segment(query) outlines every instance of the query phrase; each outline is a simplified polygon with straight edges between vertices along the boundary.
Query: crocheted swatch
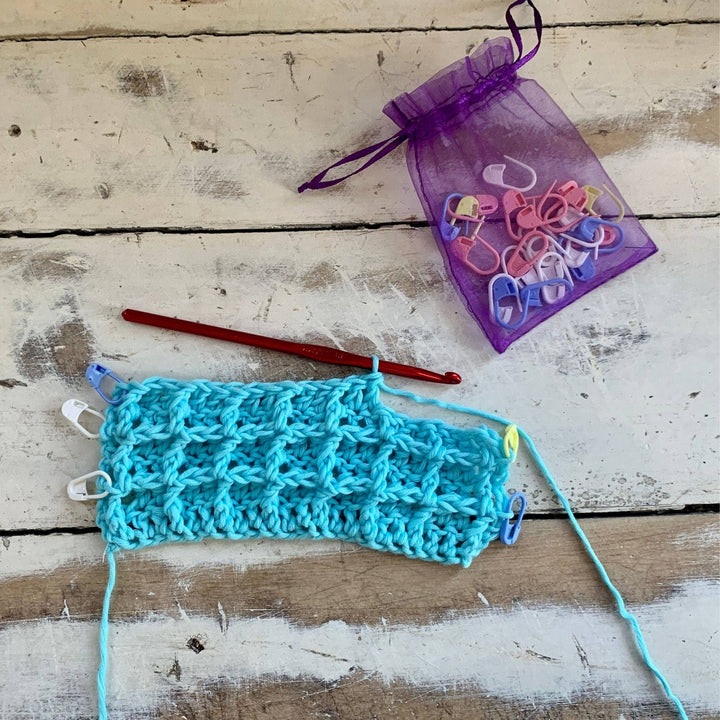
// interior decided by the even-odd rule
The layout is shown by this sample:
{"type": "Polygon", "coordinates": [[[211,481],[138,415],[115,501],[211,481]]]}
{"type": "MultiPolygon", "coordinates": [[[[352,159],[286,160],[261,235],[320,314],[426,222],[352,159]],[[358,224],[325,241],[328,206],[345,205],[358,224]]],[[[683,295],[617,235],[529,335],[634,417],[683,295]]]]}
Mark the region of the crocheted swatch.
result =
{"type": "Polygon", "coordinates": [[[117,385],[115,395],[122,403],[109,407],[100,433],[102,452],[100,467],[113,479],[110,488],[101,479],[98,490],[110,493],[97,503],[97,522],[110,549],[134,549],[170,541],[192,541],[207,538],[337,538],[415,558],[466,565],[499,534],[509,500],[504,487],[511,461],[504,454],[502,437],[485,426],[461,430],[438,420],[412,419],[383,405],[379,398],[383,375],[376,373],[321,381],[262,383],[219,383],[200,380],[188,382],[157,378],[117,385]]]}

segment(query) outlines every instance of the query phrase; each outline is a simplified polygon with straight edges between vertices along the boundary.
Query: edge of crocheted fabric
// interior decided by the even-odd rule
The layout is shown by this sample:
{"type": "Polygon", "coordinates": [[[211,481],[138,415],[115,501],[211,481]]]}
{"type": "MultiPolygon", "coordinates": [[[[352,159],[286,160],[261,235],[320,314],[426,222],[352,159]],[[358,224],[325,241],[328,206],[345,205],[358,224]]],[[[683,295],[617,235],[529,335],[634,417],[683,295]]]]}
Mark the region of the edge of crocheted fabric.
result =
{"type": "MultiPolygon", "coordinates": [[[[260,537],[275,538],[324,538],[351,541],[366,547],[446,564],[461,564],[466,567],[490,542],[498,537],[503,520],[511,515],[507,511],[508,494],[503,487],[508,480],[510,459],[505,456],[502,437],[494,430],[484,425],[462,428],[437,419],[413,418],[386,405],[380,398],[380,391],[384,389],[382,372],[317,381],[243,382],[224,383],[202,380],[176,381],[158,377],[118,384],[114,392],[116,399],[128,393],[147,392],[147,388],[158,382],[171,382],[179,388],[202,385],[209,388],[236,389],[295,389],[322,384],[339,386],[356,384],[364,389],[365,399],[377,412],[401,425],[423,424],[482,443],[488,454],[485,463],[491,463],[492,471],[486,471],[485,489],[473,527],[467,539],[461,538],[455,551],[449,545],[447,539],[441,552],[431,538],[422,544],[417,541],[417,533],[439,534],[429,519],[429,531],[414,518],[405,524],[388,522],[382,533],[369,522],[352,532],[343,532],[313,523],[289,532],[270,530],[260,521],[254,528],[246,524],[240,532],[225,529],[219,532],[174,534],[169,531],[132,540],[123,537],[123,514],[128,508],[122,504],[126,496],[119,496],[116,488],[98,487],[109,492],[109,496],[99,501],[97,507],[97,522],[109,549],[137,549],[167,542],[198,541],[209,538],[240,540],[260,537]],[[408,540],[407,527],[414,533],[414,543],[408,540]]],[[[105,424],[101,427],[102,457],[99,467],[113,478],[116,470],[113,457],[116,416],[120,415],[123,404],[108,407],[105,424]]],[[[436,508],[435,517],[442,515],[436,508]]],[[[471,487],[464,492],[469,497],[471,487]]]]}

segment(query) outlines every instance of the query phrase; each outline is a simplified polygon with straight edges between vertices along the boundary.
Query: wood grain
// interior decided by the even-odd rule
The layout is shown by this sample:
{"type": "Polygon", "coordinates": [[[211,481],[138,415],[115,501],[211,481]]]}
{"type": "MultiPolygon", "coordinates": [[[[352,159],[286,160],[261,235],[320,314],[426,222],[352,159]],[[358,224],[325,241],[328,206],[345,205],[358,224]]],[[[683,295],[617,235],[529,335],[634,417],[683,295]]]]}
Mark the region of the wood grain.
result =
{"type": "MultiPolygon", "coordinates": [[[[295,186],[340,156],[395,132],[381,114],[383,104],[504,30],[505,0],[371,3],[366,0],[310,0],[301,4],[234,0],[85,0],[81,3],[5,0],[0,27],[0,90],[5,104],[0,139],[6,181],[0,185],[0,236],[0,252],[0,504],[0,719],[77,720],[95,716],[98,621],[107,570],[91,504],[72,503],[65,494],[66,481],[97,466],[98,443],[81,439],[59,415],[60,403],[73,395],[101,405],[82,378],[87,362],[100,359],[126,377],[165,376],[249,381],[330,377],[349,370],[122,323],[118,312],[127,305],[291,339],[299,338],[464,375],[464,384],[450,389],[389,379],[391,385],[509,416],[529,430],[576,509],[607,513],[705,506],[718,502],[718,219],[718,202],[717,0],[687,2],[543,0],[544,47],[522,73],[540,82],[579,128],[638,214],[665,219],[646,222],[661,252],[538,328],[501,357],[494,354],[451,290],[428,229],[402,225],[423,218],[400,150],[358,177],[328,192],[297,196],[295,186]],[[74,525],[85,532],[33,534],[74,525]]],[[[516,547],[490,546],[467,571],[390,556],[336,541],[258,541],[179,544],[120,554],[110,630],[109,708],[112,719],[213,720],[416,720],[669,720],[677,716],[641,663],[628,631],[565,519],[538,519],[558,505],[523,454],[513,471],[513,483],[528,494],[531,513],[516,547]]],[[[582,525],[645,632],[651,652],[695,720],[720,719],[719,525],[716,513],[583,518],[582,525]]],[[[468,425],[471,419],[393,401],[402,411],[468,425]]],[[[517,16],[525,27],[531,19],[526,7],[517,16]]]]}
{"type": "MultiPolygon", "coordinates": [[[[418,717],[471,717],[616,718],[671,718],[659,692],[642,670],[625,628],[613,617],[611,600],[565,520],[526,520],[520,542],[512,548],[491,546],[466,571],[363,550],[348,544],[280,541],[204,542],[121,554],[111,620],[111,704],[113,717],[273,718],[310,717],[335,702],[334,719],[376,716],[395,719],[418,717]],[[279,551],[287,544],[295,558],[279,551]]],[[[73,706],[78,716],[92,711],[97,621],[106,574],[98,535],[7,538],[0,552],[0,594],[4,599],[0,629],[4,652],[0,658],[0,686],[19,688],[4,701],[9,717],[22,701],[35,719],[51,718],[56,707],[69,707],[60,675],[73,677],[73,706]],[[47,658],[62,651],[64,662],[54,668],[47,658]],[[15,662],[22,652],[30,662],[15,662]]],[[[718,518],[708,515],[583,520],[587,534],[644,627],[651,648],[696,718],[717,714],[718,616],[712,609],[717,593],[718,518]]]]}
{"type": "MultiPolygon", "coordinates": [[[[6,233],[108,228],[234,228],[303,227],[407,221],[424,218],[400,150],[332,191],[297,195],[296,186],[344,154],[391,135],[396,129],[380,112],[385,103],[403,91],[410,90],[496,32],[466,31],[336,34],[277,36],[118,39],[0,44],[0,92],[5,99],[6,132],[0,132],[0,148],[10,182],[0,185],[0,230],[6,233]]],[[[582,131],[637,213],[663,215],[716,212],[720,174],[715,158],[718,141],[717,49],[715,25],[559,27],[546,32],[543,49],[524,73],[540,82],[582,131]]]]}
{"type": "MultiPolygon", "coordinates": [[[[119,319],[121,308],[129,306],[278,337],[299,338],[464,376],[462,386],[443,387],[390,379],[392,385],[510,417],[530,431],[574,506],[579,510],[604,511],[666,508],[717,502],[718,460],[716,450],[718,390],[714,372],[718,362],[716,227],[713,220],[650,221],[647,227],[662,249],[658,255],[567,308],[500,356],[493,352],[444,277],[442,263],[429,232],[424,228],[208,235],[133,234],[91,238],[67,236],[46,240],[7,239],[1,242],[0,341],[9,351],[0,360],[1,423],[0,450],[4,465],[2,529],[92,525],[92,508],[65,498],[66,481],[97,466],[98,443],[84,439],[60,416],[59,407],[68,397],[77,396],[100,408],[101,402],[83,380],[89,361],[100,360],[128,379],[152,376],[250,381],[328,377],[352,371],[274,353],[133,325],[119,319]]],[[[557,509],[557,503],[523,454],[513,471],[513,484],[528,493],[532,513],[557,509]]],[[[385,401],[417,416],[440,416],[450,423],[469,425],[473,419],[455,413],[405,404],[394,398],[385,401]]]]}
{"type": "MultiPolygon", "coordinates": [[[[421,28],[505,27],[504,16],[508,1],[493,0],[479,4],[470,0],[461,0],[445,5],[428,0],[376,3],[365,0],[309,0],[302,2],[269,4],[256,0],[171,0],[150,5],[142,0],[87,0],[73,7],[58,0],[44,3],[5,0],[1,38],[88,37],[143,34],[176,35],[195,33],[233,33],[347,30],[371,30],[421,28]]],[[[687,3],[643,1],[629,4],[618,0],[590,4],[577,0],[546,0],[539,4],[545,24],[580,23],[644,23],[690,21],[717,21],[718,15],[717,4],[709,0],[687,3]]],[[[529,23],[529,12],[518,11],[517,16],[529,23]]]]}
{"type": "MultiPolygon", "coordinates": [[[[304,626],[319,626],[339,619],[357,626],[381,616],[388,623],[430,624],[485,604],[497,611],[510,612],[518,605],[610,605],[568,520],[524,520],[521,543],[511,549],[495,541],[466,570],[363,549],[353,543],[285,540],[203,541],[196,545],[178,544],[119,555],[117,589],[112,606],[117,619],[134,620],[168,612],[180,596],[185,614],[214,617],[219,603],[228,617],[243,618],[281,617],[304,626]],[[153,593],[140,592],[151,583],[153,593]]],[[[637,605],[668,601],[683,583],[714,579],[718,572],[720,529],[715,513],[694,516],[582,519],[583,529],[609,567],[628,604],[637,605]]],[[[98,535],[57,535],[51,537],[8,538],[0,578],[3,621],[55,619],[66,601],[74,618],[96,618],[106,582],[98,535]]]]}

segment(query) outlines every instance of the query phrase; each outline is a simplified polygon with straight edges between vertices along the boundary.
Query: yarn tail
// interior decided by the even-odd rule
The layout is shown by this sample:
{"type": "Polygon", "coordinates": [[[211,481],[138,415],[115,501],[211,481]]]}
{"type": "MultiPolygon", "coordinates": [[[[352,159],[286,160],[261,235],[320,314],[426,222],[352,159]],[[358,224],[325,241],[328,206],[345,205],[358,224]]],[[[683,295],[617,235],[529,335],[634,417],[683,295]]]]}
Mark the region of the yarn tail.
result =
{"type": "Polygon", "coordinates": [[[619,614],[628,622],[634,634],[639,650],[646,665],[655,676],[662,686],[667,696],[674,704],[682,720],[688,720],[687,714],[680,700],[673,692],[667,680],[651,658],[642,632],[636,617],[627,610],[624,600],[621,594],[611,581],[602,563],[596,554],[590,542],[576,519],[567,499],[560,490],[530,437],[521,428],[517,429],[543,475],[562,505],[568,516],[570,522],[599,573],[604,583],[615,599],[619,614]]]}
{"type": "MultiPolygon", "coordinates": [[[[644,663],[660,683],[667,697],[675,706],[681,719],[688,720],[688,716],[680,700],[673,692],[667,680],[651,658],[642,632],[635,616],[627,610],[623,597],[609,578],[608,574],[578,522],[567,499],[561,491],[530,437],[522,428],[518,427],[518,431],[538,467],[565,510],[572,526],[598,571],[603,582],[614,597],[620,616],[626,620],[631,627],[644,663]]],[[[390,394],[407,398],[419,403],[436,405],[436,406],[477,416],[506,426],[512,424],[504,418],[493,414],[416,395],[410,392],[388,388],[383,381],[379,388],[390,394]]]]}
{"type": "Polygon", "coordinates": [[[97,679],[98,697],[98,706],[99,720],[107,720],[106,693],[107,647],[110,602],[115,582],[116,568],[114,554],[112,550],[107,550],[108,572],[108,580],[103,603],[101,620],[99,641],[100,649],[100,660],[97,679]]]}

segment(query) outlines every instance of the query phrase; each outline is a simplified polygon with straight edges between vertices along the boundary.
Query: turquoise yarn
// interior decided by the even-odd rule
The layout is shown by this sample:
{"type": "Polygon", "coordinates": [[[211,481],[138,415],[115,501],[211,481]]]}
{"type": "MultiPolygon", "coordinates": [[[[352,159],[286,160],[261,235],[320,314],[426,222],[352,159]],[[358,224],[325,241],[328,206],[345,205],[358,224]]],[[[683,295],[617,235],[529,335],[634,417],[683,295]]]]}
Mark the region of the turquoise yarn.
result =
{"type": "Polygon", "coordinates": [[[104,597],[101,618],[99,643],[100,647],[100,660],[97,679],[98,695],[99,720],[107,720],[106,695],[107,647],[107,637],[109,630],[109,611],[111,598],[115,583],[116,571],[116,567],[114,555],[112,551],[106,552],[108,563],[108,580],[104,597]]]}
{"type": "Polygon", "coordinates": [[[136,549],[169,541],[194,541],[206,538],[330,538],[352,541],[368,547],[464,567],[499,534],[503,521],[510,516],[505,488],[511,462],[496,431],[485,427],[459,429],[437,420],[411,419],[383,405],[379,398],[383,375],[375,372],[366,375],[320,381],[264,383],[218,383],[201,380],[187,382],[158,378],[118,385],[115,391],[123,402],[108,409],[101,431],[102,459],[99,467],[113,479],[110,487],[101,480],[98,488],[109,493],[97,503],[97,521],[110,550],[136,549]]]}
{"type": "MultiPolygon", "coordinates": [[[[101,432],[102,456],[100,467],[112,477],[111,488],[101,478],[97,486],[109,494],[98,502],[97,522],[108,545],[109,578],[101,617],[98,695],[100,720],[107,720],[105,684],[109,606],[115,579],[114,550],[139,548],[168,541],[197,540],[206,537],[239,539],[254,537],[333,537],[417,558],[467,566],[488,543],[499,536],[500,524],[508,517],[505,485],[511,460],[504,455],[502,438],[490,428],[458,429],[437,420],[413,420],[382,405],[379,391],[509,425],[503,417],[386,387],[375,360],[372,374],[322,381],[240,384],[203,381],[183,382],[157,378],[117,385],[115,393],[123,402],[108,408],[101,432]]],[[[644,662],[655,676],[683,720],[689,716],[652,659],[636,618],[630,613],[529,436],[517,428],[536,464],[560,501],[584,547],[615,600],[620,615],[629,623],[644,662]]]]}
{"type": "MultiPolygon", "coordinates": [[[[613,596],[620,616],[627,621],[631,628],[644,663],[660,683],[667,696],[675,706],[681,720],[689,720],[682,703],[672,690],[667,680],[651,658],[647,645],[636,617],[628,611],[622,596],[610,579],[607,572],[577,520],[567,499],[560,489],[528,434],[520,427],[516,425],[519,435],[523,440],[542,474],[559,500],[583,546],[597,569],[603,582],[613,596]]],[[[431,404],[443,408],[470,414],[505,425],[510,425],[509,421],[497,415],[416,395],[410,392],[393,389],[382,384],[382,390],[391,394],[408,398],[420,403],[431,404]]]]}

